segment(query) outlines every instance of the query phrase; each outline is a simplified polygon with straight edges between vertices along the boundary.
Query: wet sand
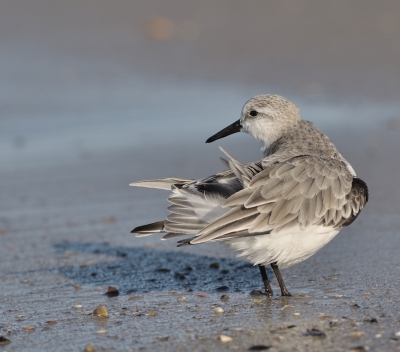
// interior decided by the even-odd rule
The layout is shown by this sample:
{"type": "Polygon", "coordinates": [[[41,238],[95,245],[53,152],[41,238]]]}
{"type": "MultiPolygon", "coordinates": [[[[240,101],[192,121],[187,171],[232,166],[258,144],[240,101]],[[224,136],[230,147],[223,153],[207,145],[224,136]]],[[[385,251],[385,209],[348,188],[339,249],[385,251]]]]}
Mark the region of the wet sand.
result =
{"type": "MultiPolygon", "coordinates": [[[[125,351],[142,349],[175,351],[200,350],[246,350],[255,345],[272,346],[270,351],[335,351],[368,346],[370,350],[389,351],[400,349],[399,332],[399,277],[398,234],[399,192],[395,175],[399,172],[400,159],[393,151],[399,148],[398,132],[382,128],[374,131],[327,131],[370,188],[370,202],[354,224],[340,233],[332,242],[308,260],[282,272],[294,297],[286,299],[279,297],[277,283],[272,283],[276,294],[272,299],[261,296],[251,296],[249,292],[263,288],[257,269],[238,259],[225,246],[215,244],[176,248],[174,241],[159,241],[157,235],[136,240],[129,232],[136,225],[157,220],[165,215],[165,192],[128,188],[128,182],[161,173],[188,176],[210,172],[220,165],[208,162],[218,157],[217,146],[190,146],[175,154],[178,143],[164,150],[149,149],[145,158],[157,161],[158,165],[143,164],[140,150],[122,150],[109,155],[97,155],[68,164],[52,165],[18,171],[1,172],[2,197],[11,200],[1,206],[1,279],[3,286],[0,302],[2,313],[0,319],[1,333],[13,342],[2,349],[9,351],[82,350],[88,342],[98,349],[125,351]],[[110,316],[102,319],[86,314],[102,304],[106,306],[110,316]],[[117,287],[121,294],[116,297],[106,297],[107,286],[117,287]],[[220,334],[234,338],[228,344],[218,340],[220,334]],[[223,307],[224,314],[214,314],[214,307],[223,307]],[[221,295],[229,295],[229,301],[221,301],[221,295]],[[198,155],[196,160],[190,159],[190,155],[198,155]],[[97,334],[101,328],[108,332],[97,334]],[[30,325],[35,329],[25,331],[30,325]]],[[[231,140],[224,145],[230,148],[231,140]]]]}
{"type": "Polygon", "coordinates": [[[231,1],[185,4],[179,1],[123,1],[91,0],[71,2],[4,0],[0,14],[0,193],[0,278],[2,285],[0,300],[0,334],[12,342],[0,346],[0,351],[83,351],[89,342],[99,350],[199,351],[252,350],[291,351],[400,351],[399,275],[400,263],[398,252],[400,200],[398,177],[400,171],[399,56],[398,2],[389,0],[366,6],[364,1],[340,1],[318,7],[311,1],[247,2],[231,1]],[[293,298],[281,299],[276,281],[273,299],[249,294],[262,288],[259,272],[220,243],[178,248],[174,241],[160,241],[157,235],[136,240],[129,232],[135,226],[162,219],[166,214],[166,192],[131,188],[127,184],[136,180],[172,176],[194,178],[207,176],[221,170],[219,144],[243,162],[259,159],[258,145],[249,136],[236,135],[210,145],[203,144],[207,137],[236,120],[246,99],[259,93],[280,93],[299,104],[302,114],[329,135],[370,189],[370,201],[354,224],[342,231],[333,241],[308,260],[282,272],[293,298]],[[101,304],[107,307],[109,318],[99,318],[89,314],[101,304]],[[121,293],[113,298],[104,294],[111,285],[121,293]],[[231,336],[232,342],[220,342],[219,335],[231,336]],[[223,314],[215,314],[216,306],[224,309],[223,314]]]}

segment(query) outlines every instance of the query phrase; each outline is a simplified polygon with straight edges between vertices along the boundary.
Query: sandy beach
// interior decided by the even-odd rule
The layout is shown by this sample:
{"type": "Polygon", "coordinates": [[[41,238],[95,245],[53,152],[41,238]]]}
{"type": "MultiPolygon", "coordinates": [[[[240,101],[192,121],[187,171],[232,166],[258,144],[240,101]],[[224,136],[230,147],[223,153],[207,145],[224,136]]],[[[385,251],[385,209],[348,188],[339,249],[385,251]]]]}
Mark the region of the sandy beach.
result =
{"type": "Polygon", "coordinates": [[[269,10],[255,0],[248,6],[234,0],[228,16],[224,0],[212,9],[197,3],[185,6],[177,1],[133,4],[119,0],[112,6],[107,0],[59,3],[41,0],[30,6],[27,1],[6,1],[0,14],[2,50],[0,54],[0,245],[0,337],[0,351],[84,351],[88,343],[98,351],[257,351],[400,351],[399,212],[400,134],[398,48],[398,27],[390,15],[399,10],[397,1],[363,8],[359,17],[357,5],[348,6],[346,14],[340,10],[341,3],[320,9],[325,26],[310,14],[310,1],[272,3],[269,10]],[[370,188],[370,201],[357,220],[311,258],[282,272],[293,297],[281,299],[277,283],[273,281],[275,296],[271,299],[253,292],[262,288],[258,270],[219,243],[177,248],[174,241],[160,241],[158,235],[138,239],[128,232],[134,227],[166,217],[167,192],[129,187],[131,181],[172,176],[198,179],[225,169],[220,160],[219,144],[243,163],[260,159],[259,144],[246,135],[236,135],[206,146],[205,139],[239,118],[241,107],[250,96],[262,93],[282,93],[299,106],[303,117],[325,132],[370,188]],[[259,24],[262,9],[270,23],[257,25],[257,31],[239,21],[249,17],[259,24]],[[302,18],[282,34],[275,16],[287,21],[302,18]],[[93,316],[92,311],[104,304],[109,318],[93,316]],[[257,32],[267,45],[257,46],[257,39],[248,40],[257,32]],[[109,286],[117,287],[119,296],[105,295],[109,286]],[[221,342],[220,334],[233,338],[230,342],[221,342]],[[274,69],[262,71],[267,61],[274,69]],[[328,61],[332,49],[338,55],[328,61]],[[305,28],[303,22],[309,20],[311,28],[305,28]],[[369,35],[371,49],[365,42],[369,35]]]}
{"type": "MultiPolygon", "coordinates": [[[[133,226],[155,220],[165,215],[165,193],[127,187],[130,180],[160,173],[190,176],[191,171],[201,173],[212,168],[205,152],[207,145],[189,146],[182,151],[177,144],[166,149],[147,150],[146,158],[157,161],[157,165],[137,169],[141,151],[127,150],[105,156],[94,156],[68,164],[28,168],[22,171],[2,172],[1,189],[8,202],[2,202],[2,221],[1,247],[2,269],[1,324],[3,333],[13,341],[6,350],[82,350],[87,343],[109,350],[207,350],[245,350],[255,345],[273,346],[275,350],[343,350],[364,345],[376,350],[392,350],[398,346],[396,334],[400,329],[398,318],[399,290],[397,245],[399,220],[398,190],[394,176],[399,172],[398,156],[391,161],[383,157],[399,146],[395,131],[382,130],[373,132],[332,134],[346,156],[370,185],[371,201],[356,222],[310,259],[283,272],[294,297],[287,299],[250,296],[250,291],[262,289],[257,269],[238,259],[223,245],[210,245],[176,248],[174,241],[159,241],[157,236],[135,239],[129,232],[133,226]],[[107,307],[110,317],[102,320],[86,314],[101,304],[107,307]],[[360,147],[367,137],[372,140],[372,135],[380,141],[378,150],[370,146],[360,147]],[[104,296],[108,286],[117,287],[121,294],[116,297],[104,296]],[[217,341],[220,333],[234,338],[228,345],[217,341]],[[322,331],[327,337],[312,336],[312,328],[322,331]],[[222,307],[225,312],[219,315],[214,314],[214,307],[222,307]],[[224,293],[229,296],[228,302],[219,299],[224,293]],[[24,331],[29,326],[35,327],[33,331],[24,331]],[[108,330],[103,334],[95,334],[102,329],[108,330]],[[191,160],[191,155],[198,155],[196,161],[191,160]],[[58,322],[49,326],[48,321],[58,322]]],[[[218,153],[213,146],[216,160],[218,153]]]]}

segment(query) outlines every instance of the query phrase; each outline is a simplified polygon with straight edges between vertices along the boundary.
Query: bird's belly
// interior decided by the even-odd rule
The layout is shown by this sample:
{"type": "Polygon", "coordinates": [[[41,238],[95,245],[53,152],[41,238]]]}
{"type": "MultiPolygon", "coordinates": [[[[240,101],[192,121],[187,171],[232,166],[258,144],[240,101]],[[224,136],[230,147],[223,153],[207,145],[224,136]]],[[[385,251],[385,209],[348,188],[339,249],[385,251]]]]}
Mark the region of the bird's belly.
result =
{"type": "Polygon", "coordinates": [[[232,249],[240,251],[239,257],[245,257],[254,264],[259,264],[266,265],[276,262],[280,268],[285,268],[298,263],[308,258],[329,242],[341,230],[328,227],[319,226],[315,225],[303,230],[300,227],[296,228],[293,227],[279,231],[273,231],[269,234],[250,237],[245,237],[228,240],[226,241],[232,249]]]}

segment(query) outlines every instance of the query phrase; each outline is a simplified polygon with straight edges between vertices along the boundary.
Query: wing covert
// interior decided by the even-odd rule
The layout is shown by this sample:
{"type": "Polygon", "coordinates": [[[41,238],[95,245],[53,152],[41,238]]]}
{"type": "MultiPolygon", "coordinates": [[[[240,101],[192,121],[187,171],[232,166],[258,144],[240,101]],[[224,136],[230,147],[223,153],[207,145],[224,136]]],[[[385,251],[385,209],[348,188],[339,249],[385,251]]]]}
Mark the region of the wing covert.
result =
{"type": "MultiPolygon", "coordinates": [[[[292,226],[300,226],[305,229],[313,225],[329,226],[335,228],[346,226],[353,222],[368,200],[368,190],[365,183],[352,175],[344,162],[337,159],[306,155],[299,156],[269,165],[248,180],[246,188],[237,192],[224,201],[223,207],[233,207],[229,212],[201,230],[191,243],[195,244],[213,240],[217,240],[227,235],[236,228],[243,230],[244,224],[250,234],[268,233],[292,226]]],[[[240,169],[235,161],[235,170],[240,169]]]]}

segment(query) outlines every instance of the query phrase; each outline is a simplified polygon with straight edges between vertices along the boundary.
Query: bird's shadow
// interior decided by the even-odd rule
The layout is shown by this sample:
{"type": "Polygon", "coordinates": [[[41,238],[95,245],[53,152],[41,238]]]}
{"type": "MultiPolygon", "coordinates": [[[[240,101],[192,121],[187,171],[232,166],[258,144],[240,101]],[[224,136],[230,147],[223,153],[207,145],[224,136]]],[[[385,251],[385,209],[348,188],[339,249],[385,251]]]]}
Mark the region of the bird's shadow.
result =
{"type": "Polygon", "coordinates": [[[113,256],[117,260],[97,263],[92,265],[66,266],[59,268],[59,272],[80,285],[117,286],[120,292],[127,294],[138,292],[182,290],[209,292],[248,292],[254,289],[261,289],[262,283],[258,269],[249,263],[239,259],[231,259],[192,254],[183,252],[135,247],[113,246],[106,243],[70,242],[61,242],[53,245],[57,253],[76,252],[113,256]]]}

